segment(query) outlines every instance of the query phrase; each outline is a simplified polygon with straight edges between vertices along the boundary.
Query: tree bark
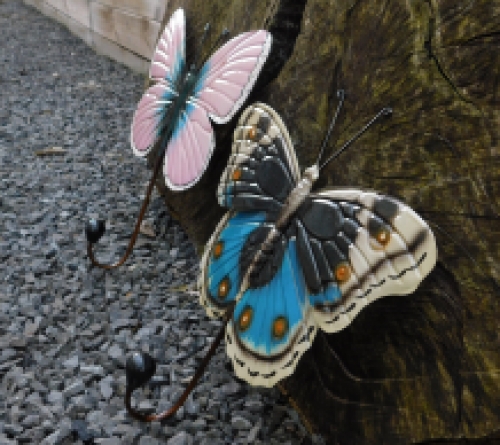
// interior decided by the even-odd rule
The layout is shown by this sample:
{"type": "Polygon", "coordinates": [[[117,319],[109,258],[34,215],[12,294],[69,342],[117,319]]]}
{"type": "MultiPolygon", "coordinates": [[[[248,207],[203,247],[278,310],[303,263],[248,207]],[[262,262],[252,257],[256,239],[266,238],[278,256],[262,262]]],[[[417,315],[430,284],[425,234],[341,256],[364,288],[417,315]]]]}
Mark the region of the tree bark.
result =
{"type": "MultiPolygon", "coordinates": [[[[294,374],[279,385],[311,430],[324,436],[328,444],[407,444],[439,439],[487,437],[500,431],[500,282],[500,0],[398,0],[312,0],[306,1],[181,0],[169,2],[167,19],[177,6],[185,7],[188,23],[188,54],[192,54],[206,21],[217,31],[226,26],[234,33],[267,26],[274,38],[271,56],[248,103],[259,99],[279,111],[290,132],[302,168],[312,165],[337,104],[336,89],[343,88],[348,95],[328,150],[332,153],[384,106],[394,107],[393,116],[373,129],[322,173],[319,186],[346,186],[371,189],[397,197],[411,206],[434,227],[439,251],[439,264],[413,295],[384,298],[364,309],[349,327],[337,334],[318,335],[311,350],[304,354],[294,374]]],[[[216,128],[217,150],[203,179],[191,190],[180,194],[166,190],[161,179],[157,184],[173,216],[177,217],[196,244],[202,248],[225,210],[216,205],[215,192],[230,151],[235,121],[216,128]]]]}

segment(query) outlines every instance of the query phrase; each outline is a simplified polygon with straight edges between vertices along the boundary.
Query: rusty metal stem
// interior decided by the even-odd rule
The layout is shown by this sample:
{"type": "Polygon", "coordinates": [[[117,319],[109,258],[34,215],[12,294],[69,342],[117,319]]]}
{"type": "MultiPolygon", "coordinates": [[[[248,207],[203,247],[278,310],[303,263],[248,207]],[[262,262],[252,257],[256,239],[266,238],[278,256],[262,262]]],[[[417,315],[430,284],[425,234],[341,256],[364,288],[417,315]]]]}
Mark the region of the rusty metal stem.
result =
{"type": "Polygon", "coordinates": [[[134,409],[131,405],[131,399],[132,391],[127,386],[125,397],[125,405],[128,412],[131,416],[138,420],[145,422],[159,421],[167,419],[174,415],[183,404],[196,385],[198,381],[202,376],[207,366],[219,345],[224,337],[225,331],[227,324],[231,319],[234,311],[235,305],[234,302],[231,307],[226,312],[223,325],[205,357],[183,393],[172,407],[159,414],[144,414],[134,409]]]}
{"type": "Polygon", "coordinates": [[[97,267],[104,269],[112,269],[121,266],[129,257],[133,249],[137,239],[142,221],[144,217],[149,204],[154,185],[159,173],[163,160],[164,156],[158,156],[153,175],[148,185],[147,191],[136,223],[134,231],[130,239],[125,253],[120,260],[113,264],[108,264],[100,263],[95,257],[93,251],[93,244],[89,242],[87,245],[87,253],[92,264],[97,267]]]}

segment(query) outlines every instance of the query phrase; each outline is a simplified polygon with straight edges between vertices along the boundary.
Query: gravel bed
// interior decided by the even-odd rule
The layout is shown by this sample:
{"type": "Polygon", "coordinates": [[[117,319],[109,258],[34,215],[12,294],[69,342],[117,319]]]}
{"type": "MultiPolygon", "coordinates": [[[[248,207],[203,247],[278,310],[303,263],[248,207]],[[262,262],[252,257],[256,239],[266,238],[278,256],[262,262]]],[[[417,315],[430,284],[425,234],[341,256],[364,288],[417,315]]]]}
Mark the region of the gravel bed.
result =
{"type": "Polygon", "coordinates": [[[130,351],[143,350],[159,360],[158,378],[168,383],[163,386],[153,384],[133,394],[141,409],[166,409],[182,390],[218,332],[219,322],[208,319],[199,304],[194,288],[199,266],[192,244],[178,225],[170,219],[159,197],[155,195],[146,220],[155,237],[141,235],[133,256],[121,269],[108,272],[91,268],[85,253],[84,223],[89,216],[105,216],[108,232],[97,248],[100,260],[112,260],[122,253],[137,214],[150,174],[144,162],[134,157],[128,143],[132,113],[145,84],[145,78],[97,54],[59,24],[17,1],[0,0],[0,182],[0,445],[19,444],[176,444],[312,444],[320,441],[310,436],[277,390],[256,389],[235,379],[222,346],[192,396],[174,418],[164,423],[142,424],[128,416],[123,404],[125,385],[124,359],[130,351]],[[65,151],[42,156],[40,151],[55,147],[65,151]]]}

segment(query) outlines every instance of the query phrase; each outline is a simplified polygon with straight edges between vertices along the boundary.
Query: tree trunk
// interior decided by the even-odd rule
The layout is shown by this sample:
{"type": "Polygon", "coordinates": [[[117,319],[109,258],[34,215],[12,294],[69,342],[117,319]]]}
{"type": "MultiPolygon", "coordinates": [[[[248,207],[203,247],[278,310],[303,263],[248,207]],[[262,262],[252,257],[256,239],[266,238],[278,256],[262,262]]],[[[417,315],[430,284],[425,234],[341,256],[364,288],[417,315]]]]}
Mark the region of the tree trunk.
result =
{"type": "MultiPolygon", "coordinates": [[[[372,189],[398,197],[412,207],[433,226],[439,249],[439,264],[413,295],[384,298],[364,309],[349,327],[337,334],[318,335],[311,350],[304,354],[294,374],[279,385],[311,430],[324,436],[328,444],[409,444],[444,438],[478,438],[494,434],[500,430],[500,282],[500,0],[398,0],[310,0],[306,2],[290,0],[189,0],[169,2],[167,19],[178,5],[186,9],[188,25],[188,62],[206,21],[217,31],[226,26],[234,33],[266,26],[274,35],[272,52],[249,102],[263,100],[278,111],[288,127],[302,168],[312,164],[337,104],[336,89],[346,89],[346,102],[329,147],[330,154],[384,106],[394,107],[393,116],[373,129],[322,173],[319,186],[347,186],[372,189]]],[[[157,184],[173,216],[177,217],[197,245],[202,247],[224,212],[215,201],[215,192],[230,151],[234,122],[216,128],[218,148],[204,177],[192,190],[182,193],[169,192],[160,180],[157,184]]]]}

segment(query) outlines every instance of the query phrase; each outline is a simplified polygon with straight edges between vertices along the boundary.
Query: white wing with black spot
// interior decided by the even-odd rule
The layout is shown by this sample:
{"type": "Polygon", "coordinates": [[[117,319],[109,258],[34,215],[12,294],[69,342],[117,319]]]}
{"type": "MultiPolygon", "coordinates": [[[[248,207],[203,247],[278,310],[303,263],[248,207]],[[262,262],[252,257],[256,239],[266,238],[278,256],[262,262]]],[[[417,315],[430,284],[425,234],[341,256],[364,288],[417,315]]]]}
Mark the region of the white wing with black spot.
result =
{"type": "MultiPolygon", "coordinates": [[[[411,294],[433,268],[437,259],[437,250],[434,235],[425,221],[409,207],[396,199],[371,192],[359,190],[332,189],[310,196],[299,211],[299,218],[307,234],[305,243],[314,244],[312,257],[318,271],[316,278],[321,281],[321,287],[315,298],[315,316],[321,328],[328,332],[335,332],[349,325],[363,307],[384,296],[411,294]],[[340,291],[340,297],[331,301],[322,300],[321,296],[335,285],[340,291]],[[333,280],[325,282],[320,272],[322,263],[329,267],[333,280]]],[[[314,275],[306,265],[305,272],[314,275]]],[[[307,281],[314,283],[314,276],[307,281]]]]}

